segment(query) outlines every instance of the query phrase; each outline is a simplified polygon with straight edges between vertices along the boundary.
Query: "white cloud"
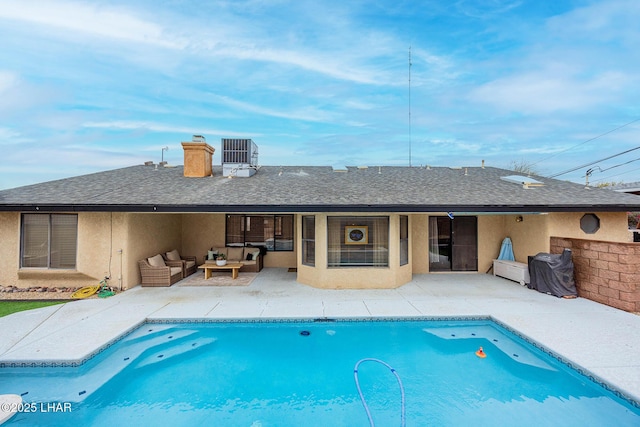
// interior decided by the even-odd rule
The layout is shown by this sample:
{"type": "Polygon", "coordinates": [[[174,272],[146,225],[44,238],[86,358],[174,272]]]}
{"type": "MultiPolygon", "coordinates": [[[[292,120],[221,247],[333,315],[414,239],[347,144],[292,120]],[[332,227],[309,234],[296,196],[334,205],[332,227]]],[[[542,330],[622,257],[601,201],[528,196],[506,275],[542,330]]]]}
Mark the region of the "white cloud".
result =
{"type": "Polygon", "coordinates": [[[156,45],[171,48],[180,48],[185,46],[184,41],[168,37],[164,28],[158,24],[144,20],[123,8],[110,8],[93,4],[67,1],[4,0],[0,9],[0,18],[17,21],[54,27],[67,31],[79,32],[84,34],[131,42],[156,45]]]}
{"type": "Polygon", "coordinates": [[[571,11],[565,14],[549,19],[549,30],[558,37],[567,38],[573,40],[585,38],[592,40],[615,40],[626,43],[637,43],[640,39],[640,34],[637,30],[637,24],[640,19],[640,3],[635,0],[609,0],[594,3],[571,11]]]}
{"type": "Polygon", "coordinates": [[[118,130],[145,130],[154,132],[181,133],[188,135],[196,134],[213,135],[222,135],[231,137],[235,136],[240,137],[255,137],[261,135],[257,133],[239,132],[219,129],[205,128],[200,128],[193,126],[180,126],[153,122],[137,121],[123,121],[84,122],[81,127],[88,128],[92,128],[118,130]]]}
{"type": "Polygon", "coordinates": [[[18,76],[14,73],[7,71],[0,71],[0,94],[6,92],[15,87],[18,83],[18,76]]]}
{"type": "Polygon", "coordinates": [[[514,111],[531,114],[551,113],[562,110],[582,110],[587,109],[603,101],[603,95],[608,95],[599,90],[602,82],[597,80],[584,82],[567,77],[559,76],[546,72],[532,72],[498,79],[486,84],[482,85],[470,93],[470,97],[473,101],[488,105],[492,105],[504,111],[514,111]]]}
{"type": "Polygon", "coordinates": [[[505,55],[500,55],[484,65],[494,78],[471,90],[469,96],[472,101],[497,108],[500,112],[541,115],[563,112],[580,114],[637,98],[639,81],[637,71],[640,61],[636,46],[640,39],[636,24],[640,16],[640,3],[623,0],[597,3],[549,18],[547,22],[527,37],[533,41],[505,55]]]}
{"type": "Polygon", "coordinates": [[[289,50],[268,48],[244,48],[238,49],[221,49],[218,53],[234,57],[238,59],[253,60],[271,62],[295,66],[307,70],[332,77],[337,79],[366,84],[384,84],[388,83],[388,78],[373,69],[348,63],[343,56],[337,55],[327,56],[316,53],[309,54],[293,50],[289,50]]]}
{"type": "MultiPolygon", "coordinates": [[[[225,60],[254,61],[273,64],[311,72],[334,79],[369,85],[398,85],[398,76],[388,69],[389,61],[394,62],[398,52],[396,38],[372,28],[363,28],[346,16],[341,16],[339,24],[317,14],[316,5],[303,13],[308,19],[307,27],[332,25],[332,28],[308,30],[313,35],[323,33],[318,38],[311,36],[313,42],[298,38],[298,33],[287,38],[287,31],[275,32],[271,27],[275,22],[271,19],[250,20],[241,13],[230,14],[226,10],[210,17],[207,12],[200,16],[189,15],[188,9],[179,14],[161,15],[149,10],[143,12],[130,7],[101,5],[69,0],[46,2],[31,0],[5,0],[0,8],[0,20],[12,20],[31,27],[46,28],[48,36],[86,45],[86,36],[105,40],[110,55],[115,53],[141,65],[148,60],[149,66],[165,68],[170,64],[197,59],[202,62],[225,60]],[[110,42],[125,42],[149,47],[132,56],[130,44],[121,48],[109,46],[110,42]],[[178,56],[169,58],[165,55],[158,56],[153,47],[171,49],[178,56]],[[81,33],[81,37],[70,37],[69,33],[81,33]],[[383,66],[376,65],[376,61],[384,62],[383,66]]],[[[434,64],[440,62],[439,58],[417,50],[415,55],[421,55],[434,64]]]]}
{"type": "Polygon", "coordinates": [[[213,98],[217,99],[224,105],[244,111],[258,114],[268,116],[295,120],[299,120],[315,122],[325,122],[333,120],[332,114],[312,107],[308,107],[296,108],[294,112],[278,110],[273,108],[266,108],[254,103],[244,102],[232,99],[226,96],[210,95],[213,98]]]}
{"type": "Polygon", "coordinates": [[[487,18],[497,14],[501,14],[509,11],[521,5],[522,1],[502,0],[458,0],[455,4],[456,9],[465,15],[477,18],[487,18]]]}
{"type": "MultiPolygon", "coordinates": [[[[25,110],[28,110],[36,106],[41,106],[49,104],[55,98],[59,95],[54,88],[48,87],[37,86],[22,78],[19,74],[9,71],[0,71],[0,112],[4,113],[0,117],[0,124],[11,116],[14,116],[25,110]]],[[[29,122],[33,117],[33,113],[28,117],[21,119],[25,122],[29,122]]]]}
{"type": "Polygon", "coordinates": [[[15,139],[21,136],[21,134],[13,129],[4,127],[0,127],[0,144],[3,144],[4,142],[9,143],[15,143],[15,139]]]}

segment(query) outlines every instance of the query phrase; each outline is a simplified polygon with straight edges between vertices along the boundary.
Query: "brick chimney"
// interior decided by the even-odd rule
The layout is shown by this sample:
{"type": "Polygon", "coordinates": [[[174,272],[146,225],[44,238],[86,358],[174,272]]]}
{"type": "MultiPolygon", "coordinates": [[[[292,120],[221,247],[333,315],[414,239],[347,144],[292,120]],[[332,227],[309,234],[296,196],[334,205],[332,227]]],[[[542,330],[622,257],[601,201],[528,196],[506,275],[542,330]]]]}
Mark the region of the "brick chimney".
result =
{"type": "Polygon", "coordinates": [[[200,135],[194,135],[191,142],[181,142],[184,152],[184,177],[204,177],[213,175],[212,166],[212,157],[215,149],[206,143],[205,137],[200,135]]]}

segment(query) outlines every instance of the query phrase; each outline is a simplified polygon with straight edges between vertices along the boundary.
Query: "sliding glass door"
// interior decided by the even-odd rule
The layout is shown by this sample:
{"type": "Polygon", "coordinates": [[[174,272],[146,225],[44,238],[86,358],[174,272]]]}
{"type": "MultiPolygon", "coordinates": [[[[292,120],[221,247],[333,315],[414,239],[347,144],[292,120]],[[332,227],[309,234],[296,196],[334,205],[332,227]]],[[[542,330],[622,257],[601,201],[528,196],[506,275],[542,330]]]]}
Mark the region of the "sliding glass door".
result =
{"type": "Polygon", "coordinates": [[[477,271],[477,217],[462,216],[451,219],[447,216],[429,217],[429,261],[430,271],[477,271]]]}

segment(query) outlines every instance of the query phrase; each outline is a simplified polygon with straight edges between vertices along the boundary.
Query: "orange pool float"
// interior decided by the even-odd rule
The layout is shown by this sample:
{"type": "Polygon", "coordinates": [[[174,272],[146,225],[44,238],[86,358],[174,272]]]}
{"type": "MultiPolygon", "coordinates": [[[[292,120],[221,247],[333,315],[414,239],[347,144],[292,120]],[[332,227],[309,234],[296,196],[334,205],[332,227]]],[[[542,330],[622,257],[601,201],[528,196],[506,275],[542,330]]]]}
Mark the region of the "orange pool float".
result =
{"type": "Polygon", "coordinates": [[[482,347],[481,347],[474,353],[480,358],[486,358],[486,354],[484,352],[482,347]]]}

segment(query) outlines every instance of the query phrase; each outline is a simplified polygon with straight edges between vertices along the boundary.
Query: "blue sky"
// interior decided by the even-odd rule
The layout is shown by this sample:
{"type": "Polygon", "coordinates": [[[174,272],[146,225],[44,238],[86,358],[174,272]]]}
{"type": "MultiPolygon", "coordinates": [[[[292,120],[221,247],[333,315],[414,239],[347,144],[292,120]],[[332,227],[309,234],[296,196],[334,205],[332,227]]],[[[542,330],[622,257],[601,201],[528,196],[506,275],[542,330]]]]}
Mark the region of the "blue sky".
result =
{"type": "MultiPolygon", "coordinates": [[[[202,133],[216,150],[213,163],[218,163],[221,137],[251,137],[259,147],[261,165],[391,165],[480,166],[483,159],[490,166],[502,167],[525,162],[545,177],[640,146],[640,31],[640,3],[636,0],[576,1],[502,0],[358,0],[96,1],[58,0],[54,1],[0,0],[0,189],[138,164],[148,160],[160,161],[163,146],[170,147],[164,155],[171,165],[184,162],[180,142],[202,133]]],[[[640,150],[594,164],[590,181],[640,181],[640,150]]],[[[588,166],[558,177],[582,183],[588,166]]]]}

